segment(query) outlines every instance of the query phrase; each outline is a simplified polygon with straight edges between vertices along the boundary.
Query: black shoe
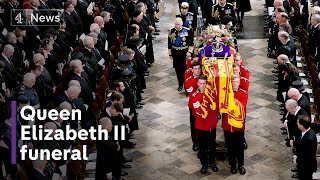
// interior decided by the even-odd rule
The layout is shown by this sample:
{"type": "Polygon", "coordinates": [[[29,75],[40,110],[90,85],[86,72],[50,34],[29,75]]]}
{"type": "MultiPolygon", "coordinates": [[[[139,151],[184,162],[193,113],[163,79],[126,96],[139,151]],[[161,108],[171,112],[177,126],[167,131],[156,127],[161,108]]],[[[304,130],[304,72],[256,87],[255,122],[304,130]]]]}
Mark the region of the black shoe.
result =
{"type": "Polygon", "coordinates": [[[273,64],[278,64],[278,62],[276,61],[274,61],[273,64]]]}
{"type": "Polygon", "coordinates": [[[284,127],[279,128],[282,130],[286,130],[288,128],[284,127]]]}
{"type": "Polygon", "coordinates": [[[200,171],[202,174],[206,174],[207,172],[208,167],[204,166],[203,165],[200,171]]]}
{"type": "Polygon", "coordinates": [[[161,32],[161,31],[157,29],[157,30],[154,31],[156,32],[161,32]]]}
{"type": "Polygon", "coordinates": [[[140,105],[145,105],[147,103],[140,101],[142,102],[139,102],[140,105]]]}
{"type": "Polygon", "coordinates": [[[184,87],[180,86],[178,87],[178,91],[182,91],[182,88],[184,87]]]}
{"type": "Polygon", "coordinates": [[[294,174],[293,173],[292,178],[299,178],[298,174],[294,174]]]}
{"type": "Polygon", "coordinates": [[[135,147],[135,145],[124,145],[123,148],[128,149],[134,149],[135,147]]]}
{"type": "Polygon", "coordinates": [[[237,172],[237,170],[235,166],[231,166],[230,172],[232,173],[230,174],[236,174],[237,172]]]}
{"type": "Polygon", "coordinates": [[[144,107],[143,106],[139,104],[137,104],[136,107],[136,109],[140,109],[144,107]]]}
{"type": "Polygon", "coordinates": [[[128,172],[124,171],[122,171],[120,175],[123,176],[129,175],[128,174],[128,172]]]}
{"type": "Polygon", "coordinates": [[[247,149],[248,147],[247,142],[246,144],[246,140],[243,145],[244,145],[244,149],[247,149]]]}
{"type": "Polygon", "coordinates": [[[288,134],[287,131],[284,131],[280,134],[284,135],[288,134]]]}
{"type": "Polygon", "coordinates": [[[126,169],[128,169],[132,167],[130,164],[121,163],[121,168],[126,169]]]}
{"type": "Polygon", "coordinates": [[[286,119],[284,118],[280,118],[280,122],[281,120],[282,122],[286,119]]]}
{"type": "Polygon", "coordinates": [[[196,152],[197,150],[198,152],[199,147],[198,149],[198,144],[193,144],[192,149],[192,150],[196,152]]]}
{"type": "Polygon", "coordinates": [[[246,172],[245,168],[243,166],[239,168],[239,170],[240,174],[244,175],[246,172]]]}
{"type": "Polygon", "coordinates": [[[216,164],[214,163],[212,163],[211,166],[213,172],[217,172],[218,170],[218,168],[216,164]]]}
{"type": "Polygon", "coordinates": [[[284,112],[280,112],[280,115],[284,115],[284,112]]]}
{"type": "Polygon", "coordinates": [[[272,73],[279,73],[279,71],[277,70],[272,70],[272,73]]]}
{"type": "Polygon", "coordinates": [[[160,35],[160,33],[156,32],[154,32],[153,35],[160,35]]]}
{"type": "Polygon", "coordinates": [[[279,69],[277,66],[273,68],[276,70],[280,70],[279,69]]]}
{"type": "Polygon", "coordinates": [[[287,143],[285,143],[287,147],[291,147],[289,139],[288,141],[285,142],[287,143]]]}
{"type": "Polygon", "coordinates": [[[278,85],[278,82],[276,82],[273,84],[278,85]]]}
{"type": "Polygon", "coordinates": [[[298,171],[296,167],[295,167],[291,169],[291,172],[297,172],[298,171]]]}
{"type": "Polygon", "coordinates": [[[284,105],[282,104],[280,104],[279,107],[284,107],[284,105]]]}
{"type": "Polygon", "coordinates": [[[134,139],[135,137],[132,133],[129,137],[129,139],[134,139]]]}
{"type": "Polygon", "coordinates": [[[145,72],[144,75],[145,76],[150,76],[150,73],[149,72],[145,72]]]}
{"type": "Polygon", "coordinates": [[[132,162],[133,160],[134,159],[123,158],[122,162],[125,163],[132,162]]]}

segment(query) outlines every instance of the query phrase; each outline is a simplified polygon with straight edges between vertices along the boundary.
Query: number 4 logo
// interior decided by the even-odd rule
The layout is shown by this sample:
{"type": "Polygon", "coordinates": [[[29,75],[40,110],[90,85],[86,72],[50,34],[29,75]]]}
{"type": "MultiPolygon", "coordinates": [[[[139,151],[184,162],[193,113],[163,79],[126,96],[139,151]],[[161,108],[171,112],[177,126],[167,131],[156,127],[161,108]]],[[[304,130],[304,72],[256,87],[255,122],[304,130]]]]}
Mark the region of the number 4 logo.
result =
{"type": "Polygon", "coordinates": [[[15,20],[17,24],[22,24],[23,23],[22,20],[23,20],[21,12],[18,12],[20,13],[15,16],[15,20]]]}

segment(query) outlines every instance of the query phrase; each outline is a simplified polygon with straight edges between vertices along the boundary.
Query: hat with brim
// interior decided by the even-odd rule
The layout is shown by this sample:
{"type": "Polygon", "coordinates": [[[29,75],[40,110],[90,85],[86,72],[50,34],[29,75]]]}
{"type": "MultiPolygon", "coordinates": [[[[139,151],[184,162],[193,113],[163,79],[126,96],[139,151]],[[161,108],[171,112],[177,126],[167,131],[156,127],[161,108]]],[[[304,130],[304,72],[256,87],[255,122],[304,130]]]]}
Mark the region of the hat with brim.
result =
{"type": "Polygon", "coordinates": [[[298,80],[292,82],[292,87],[298,89],[300,91],[306,90],[305,89],[305,87],[302,81],[298,80]]]}
{"type": "Polygon", "coordinates": [[[182,2],[181,4],[181,8],[184,9],[189,9],[189,4],[186,2],[182,2]]]}

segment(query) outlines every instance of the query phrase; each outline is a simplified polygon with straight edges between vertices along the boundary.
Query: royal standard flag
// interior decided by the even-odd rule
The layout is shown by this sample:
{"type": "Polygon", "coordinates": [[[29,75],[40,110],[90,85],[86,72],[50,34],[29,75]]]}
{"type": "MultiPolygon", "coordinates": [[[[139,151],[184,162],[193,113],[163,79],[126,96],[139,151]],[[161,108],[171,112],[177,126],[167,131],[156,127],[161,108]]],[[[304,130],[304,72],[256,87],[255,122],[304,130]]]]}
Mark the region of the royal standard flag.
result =
{"type": "Polygon", "coordinates": [[[202,118],[206,118],[206,117],[210,111],[215,110],[220,113],[228,113],[228,123],[232,126],[240,129],[243,125],[244,115],[244,110],[241,103],[234,98],[234,94],[232,88],[231,77],[233,73],[233,69],[232,66],[234,61],[233,56],[222,58],[216,57],[205,57],[202,62],[203,64],[203,70],[204,74],[208,77],[207,80],[207,84],[206,88],[203,102],[201,106],[204,113],[202,118]]]}

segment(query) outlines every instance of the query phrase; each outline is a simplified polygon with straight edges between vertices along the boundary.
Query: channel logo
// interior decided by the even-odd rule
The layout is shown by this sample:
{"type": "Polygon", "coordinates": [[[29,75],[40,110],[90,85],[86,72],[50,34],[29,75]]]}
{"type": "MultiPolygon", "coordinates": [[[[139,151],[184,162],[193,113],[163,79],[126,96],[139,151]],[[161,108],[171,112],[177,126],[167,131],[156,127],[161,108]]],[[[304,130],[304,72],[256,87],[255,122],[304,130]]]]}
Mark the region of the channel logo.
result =
{"type": "Polygon", "coordinates": [[[31,26],[35,25],[40,26],[58,26],[62,23],[62,18],[61,13],[62,15],[63,10],[56,10],[52,9],[48,10],[42,9],[35,10],[31,9],[13,9],[15,10],[11,10],[11,26],[31,26]]]}

